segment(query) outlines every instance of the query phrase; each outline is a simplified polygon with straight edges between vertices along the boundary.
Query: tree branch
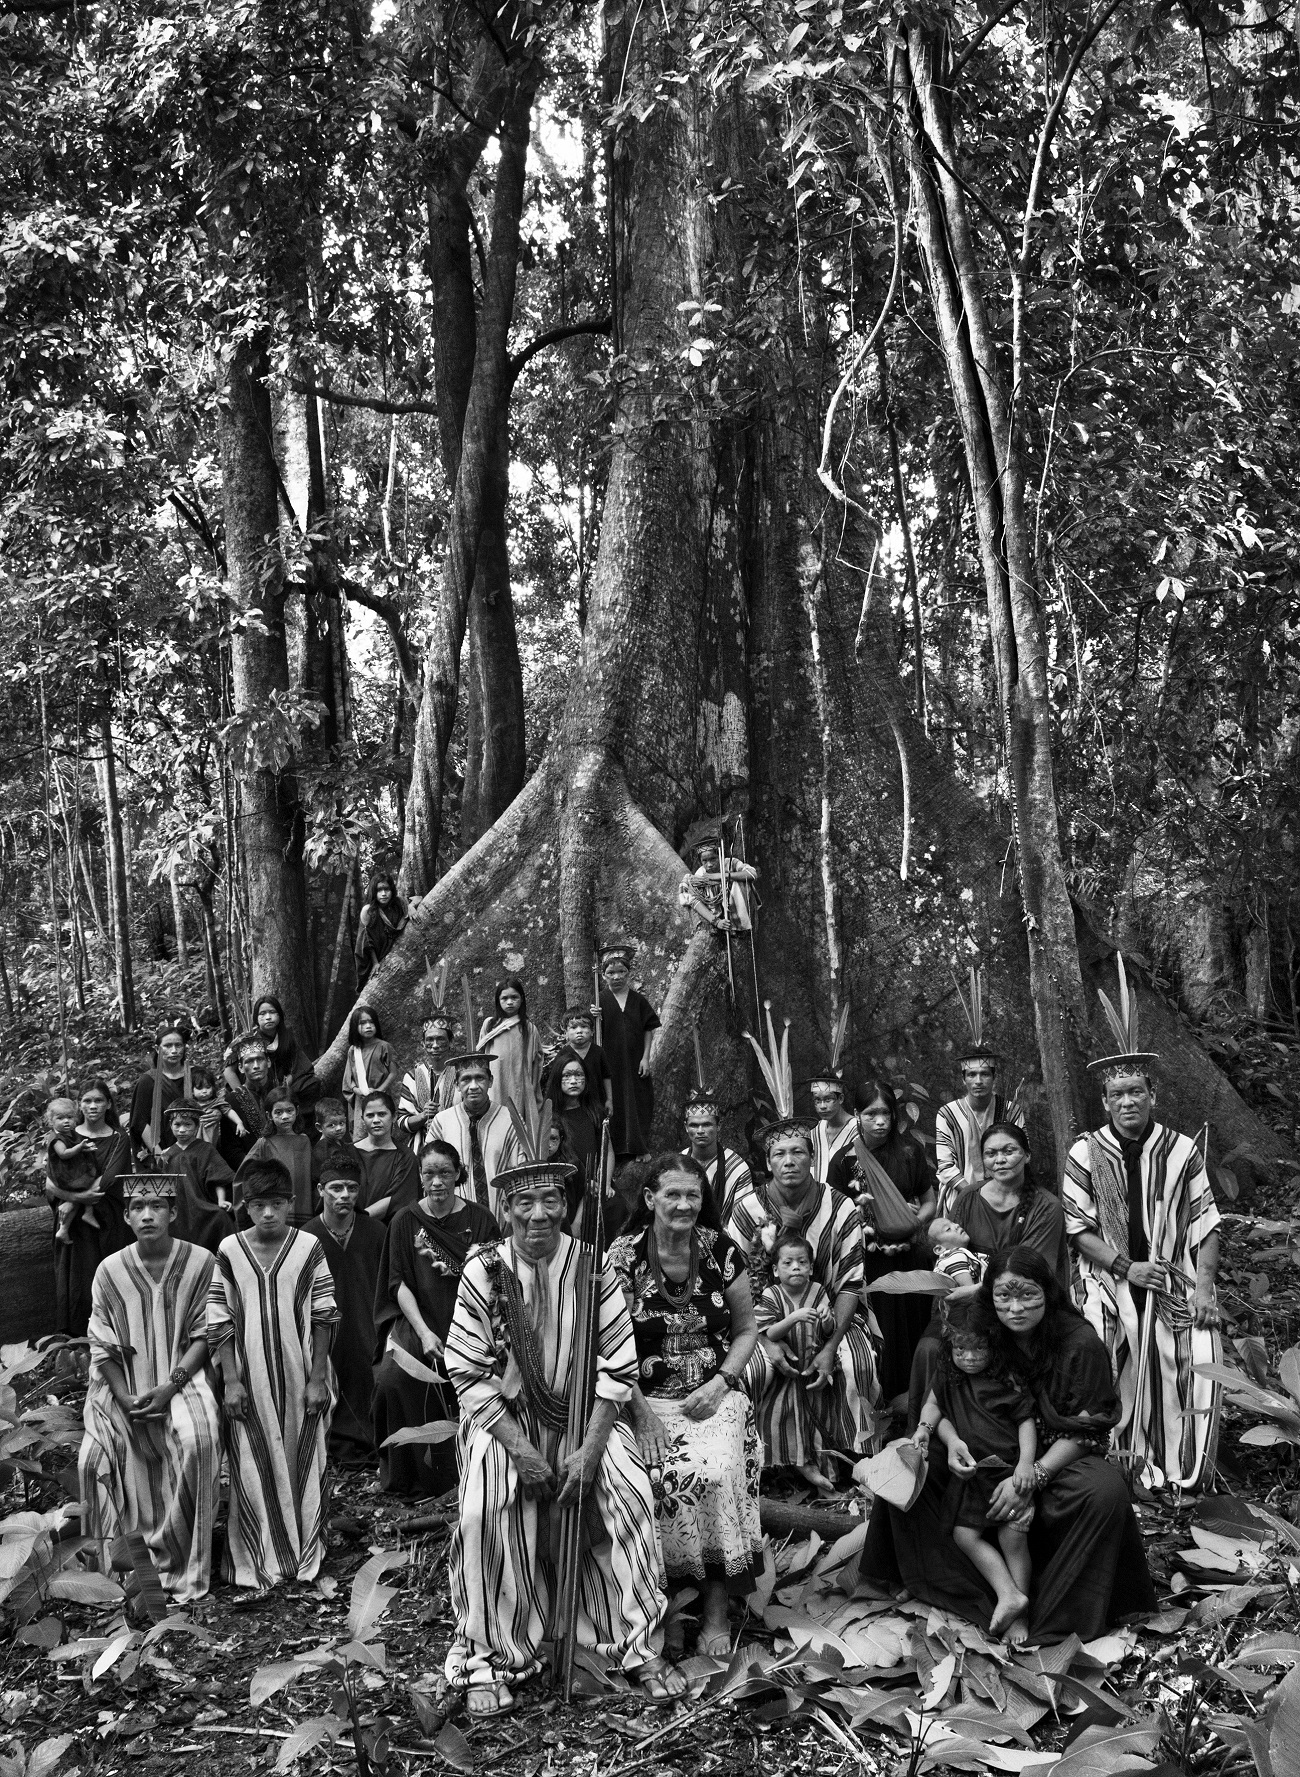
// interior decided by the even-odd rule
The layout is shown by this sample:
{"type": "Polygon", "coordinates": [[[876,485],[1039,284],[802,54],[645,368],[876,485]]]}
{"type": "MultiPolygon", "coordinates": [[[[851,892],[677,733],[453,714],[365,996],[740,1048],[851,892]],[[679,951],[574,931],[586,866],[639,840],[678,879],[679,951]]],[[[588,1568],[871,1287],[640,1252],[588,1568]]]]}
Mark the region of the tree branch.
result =
{"type": "Polygon", "coordinates": [[[529,362],[543,351],[570,338],[586,334],[610,336],[612,329],[612,318],[608,315],[585,321],[568,324],[550,329],[540,334],[526,346],[508,360],[508,383],[511,388],[516,379],[529,362]]]}
{"type": "Polygon", "coordinates": [[[191,509],[176,491],[170,491],[167,498],[178,514],[201,540],[212,556],[223,578],[227,576],[227,564],[225,555],[212,533],[205,515],[197,508],[191,509]]]}
{"type": "Polygon", "coordinates": [[[341,588],[349,599],[374,612],[382,618],[388,628],[405,688],[413,703],[418,707],[421,693],[421,679],[406,636],[402,614],[393,600],[348,579],[341,579],[341,588]]]}
{"type": "Polygon", "coordinates": [[[289,385],[295,392],[320,399],[330,404],[363,409],[387,415],[424,414],[436,417],[438,409],[435,403],[425,401],[395,402],[383,398],[350,394],[327,387],[320,387],[310,382],[291,379],[289,385]]]}
{"type": "Polygon", "coordinates": [[[993,31],[1019,3],[1019,0],[1006,0],[997,12],[987,19],[963,50],[961,55],[953,67],[949,76],[948,86],[950,91],[954,88],[958,77],[974,53],[993,31]]]}

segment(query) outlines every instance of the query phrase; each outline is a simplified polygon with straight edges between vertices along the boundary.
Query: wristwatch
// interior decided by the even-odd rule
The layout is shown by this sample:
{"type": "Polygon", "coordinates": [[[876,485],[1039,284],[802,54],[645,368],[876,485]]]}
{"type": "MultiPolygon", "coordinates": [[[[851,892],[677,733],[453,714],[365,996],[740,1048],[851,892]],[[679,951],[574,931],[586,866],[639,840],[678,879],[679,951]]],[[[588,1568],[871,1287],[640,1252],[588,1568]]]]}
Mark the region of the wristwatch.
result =
{"type": "Polygon", "coordinates": [[[738,1393],[745,1393],[744,1386],[740,1377],[728,1373],[723,1370],[719,1370],[718,1375],[728,1390],[738,1393]]]}

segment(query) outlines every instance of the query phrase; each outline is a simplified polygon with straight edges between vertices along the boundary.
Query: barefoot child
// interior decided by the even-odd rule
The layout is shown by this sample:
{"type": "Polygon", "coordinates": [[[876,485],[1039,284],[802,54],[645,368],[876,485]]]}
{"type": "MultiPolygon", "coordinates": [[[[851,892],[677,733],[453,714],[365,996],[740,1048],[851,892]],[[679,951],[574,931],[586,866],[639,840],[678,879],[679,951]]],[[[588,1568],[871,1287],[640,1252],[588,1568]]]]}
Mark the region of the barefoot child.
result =
{"type": "Polygon", "coordinates": [[[47,1108],[45,1119],[49,1135],[46,1148],[47,1195],[57,1206],[56,1240],[64,1244],[72,1243],[72,1224],[80,1217],[88,1226],[99,1229],[102,1225],[95,1215],[93,1205],[96,1198],[84,1195],[93,1191],[99,1172],[96,1144],[88,1139],[79,1139],[75,1133],[81,1110],[76,1102],[67,1098],[55,1098],[47,1108]]]}
{"type": "Polygon", "coordinates": [[[163,1157],[170,1170],[187,1173],[201,1201],[226,1210],[231,1208],[231,1192],[232,1170],[221,1157],[214,1145],[201,1134],[202,1114],[199,1106],[191,1100],[180,1100],[165,1115],[165,1122],[171,1126],[172,1142],[163,1157]]]}
{"type": "Polygon", "coordinates": [[[997,1600],[989,1631],[1015,1644],[1026,1640],[1031,1566],[1027,1540],[1035,1481],[1036,1434],[1033,1396],[1013,1382],[989,1372],[990,1348],[985,1334],[961,1319],[944,1326],[944,1349],[917,1428],[916,1440],[924,1449],[935,1426],[946,1449],[950,1473],[962,1484],[952,1539],[994,1589],[997,1600]],[[991,1494],[1009,1470],[1025,1510],[1014,1520],[994,1524],[988,1517],[991,1494]],[[997,1547],[986,1537],[996,1530],[997,1547]]]}
{"type": "Polygon", "coordinates": [[[812,1281],[813,1250],[802,1235],[787,1232],[778,1238],[771,1252],[775,1282],[763,1291],[754,1307],[761,1337],[775,1354],[776,1365],[787,1374],[794,1397],[793,1447],[785,1453],[807,1481],[820,1491],[831,1491],[832,1484],[817,1462],[818,1437],[814,1412],[806,1390],[806,1380],[812,1360],[835,1327],[831,1302],[823,1286],[812,1281]]]}

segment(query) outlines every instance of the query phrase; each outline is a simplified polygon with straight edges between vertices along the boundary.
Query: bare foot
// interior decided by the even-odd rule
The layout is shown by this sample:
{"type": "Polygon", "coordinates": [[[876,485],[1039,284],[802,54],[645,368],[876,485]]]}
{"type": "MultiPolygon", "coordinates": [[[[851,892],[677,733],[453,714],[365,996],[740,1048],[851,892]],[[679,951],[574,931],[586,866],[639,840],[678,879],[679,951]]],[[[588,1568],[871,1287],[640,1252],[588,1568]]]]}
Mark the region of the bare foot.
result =
{"type": "Polygon", "coordinates": [[[833,1484],[827,1476],[813,1463],[808,1463],[800,1466],[799,1472],[808,1483],[821,1492],[833,1492],[833,1484]]]}
{"type": "MultiPolygon", "coordinates": [[[[1009,1630],[1016,1620],[1026,1615],[1029,1601],[1025,1593],[1015,1590],[1000,1598],[990,1621],[990,1634],[1000,1638],[1005,1630],[1009,1630]]],[[[1021,1640],[1026,1637],[1022,1633],[1021,1640]]]]}
{"type": "Polygon", "coordinates": [[[1026,1643],[1028,1639],[1028,1616],[1022,1612],[1007,1627],[1005,1638],[1008,1643],[1013,1646],[1020,1646],[1026,1643]]]}

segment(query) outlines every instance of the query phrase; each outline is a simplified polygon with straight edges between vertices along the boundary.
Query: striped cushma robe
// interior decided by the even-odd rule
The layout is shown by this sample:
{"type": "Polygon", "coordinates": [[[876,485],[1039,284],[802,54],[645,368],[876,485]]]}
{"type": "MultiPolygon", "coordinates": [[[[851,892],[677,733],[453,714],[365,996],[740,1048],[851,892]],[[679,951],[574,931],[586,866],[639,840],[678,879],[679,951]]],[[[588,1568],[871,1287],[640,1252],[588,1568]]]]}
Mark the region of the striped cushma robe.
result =
{"type": "MultiPolygon", "coordinates": [[[[500,1265],[519,1278],[527,1311],[532,1312],[535,1268],[506,1241],[474,1251],[465,1262],[453,1320],[446,1341],[446,1367],[459,1399],[460,1512],[449,1561],[449,1583],[457,1631],[445,1663],[448,1681],[460,1685],[522,1680],[540,1670],[542,1644],[552,1630],[551,1508],[523,1496],[514,1462],[490,1429],[506,1412],[558,1475],[568,1450],[567,1436],[542,1425],[523,1397],[500,1305],[500,1265]]],[[[628,1425],[613,1425],[595,1485],[594,1504],[609,1538],[583,1556],[577,1642],[627,1670],[654,1659],[661,1651],[665,1600],[651,1486],[628,1425]]],[[[596,1392],[599,1400],[627,1403],[638,1372],[631,1319],[617,1280],[609,1272],[601,1277],[596,1392]]],[[[563,1395],[570,1387],[576,1320],[577,1243],[564,1234],[547,1268],[555,1319],[544,1346],[543,1374],[550,1388],[563,1395]]]]}
{"type": "Polygon", "coordinates": [[[1024,1117],[1018,1103],[994,1093],[984,1111],[978,1113],[965,1096],[946,1102],[936,1113],[935,1164],[938,1187],[936,1215],[948,1218],[953,1200],[963,1190],[983,1183],[984,1173],[980,1141],[984,1132],[997,1122],[1011,1122],[1023,1129],[1024,1117]]]}
{"type": "Polygon", "coordinates": [[[179,1603],[201,1598],[209,1589],[212,1534],[217,1510],[220,1457],[220,1417],[209,1368],[205,1366],[170,1403],[166,1418],[146,1422],[135,1433],[113,1397],[100,1367],[109,1360],[120,1367],[130,1394],[138,1396],[164,1384],[192,1342],[203,1334],[213,1257],[204,1249],[176,1239],[160,1280],[156,1284],[133,1246],[102,1261],[94,1276],[89,1327],[91,1377],[84,1405],[84,1434],[77,1462],[87,1535],[108,1541],[135,1529],[142,1532],[166,1592],[179,1603]]]}
{"type": "Polygon", "coordinates": [[[456,1082],[455,1069],[449,1066],[442,1068],[435,1079],[428,1063],[420,1060],[403,1077],[399,1096],[397,1120],[399,1128],[408,1136],[411,1151],[417,1155],[432,1136],[430,1124],[408,1125],[409,1118],[432,1107],[436,1114],[448,1108],[455,1102],[456,1082]]]}
{"type": "Polygon", "coordinates": [[[832,1131],[824,1120],[819,1120],[812,1129],[812,1176],[820,1183],[827,1182],[831,1163],[841,1151],[851,1147],[858,1128],[856,1118],[851,1116],[840,1129],[832,1131]]]}
{"type": "MultiPolygon", "coordinates": [[[[735,1201],[741,1191],[752,1185],[752,1177],[748,1165],[736,1151],[720,1145],[718,1153],[713,1160],[705,1164],[704,1169],[713,1190],[720,1221],[725,1229],[735,1201]]],[[[680,1151],[688,1156],[691,1151],[688,1145],[680,1151]]]]}
{"type": "MultiPolygon", "coordinates": [[[[843,1291],[859,1295],[864,1285],[864,1253],[861,1217],[853,1201],[826,1185],[818,1186],[809,1206],[796,1220],[783,1223],[776,1194],[756,1182],[738,1193],[725,1231],[742,1247],[750,1263],[752,1291],[756,1302],[773,1282],[769,1247],[783,1226],[802,1234],[813,1248],[812,1280],[824,1289],[832,1304],[843,1291]]],[[[830,1389],[813,1396],[823,1445],[842,1452],[860,1454],[869,1449],[874,1431],[872,1405],[880,1395],[875,1352],[862,1310],[850,1322],[836,1352],[834,1378],[830,1389]]],[[[804,1421],[804,1384],[779,1372],[771,1364],[760,1341],[743,1375],[764,1444],[764,1465],[777,1467],[797,1459],[790,1453],[803,1447],[800,1429],[804,1421]]]]}
{"type": "MultiPolygon", "coordinates": [[[[1158,1250],[1150,1252],[1151,1261],[1165,1261],[1173,1271],[1175,1298],[1186,1307],[1172,1326],[1155,1313],[1140,1425],[1129,1435],[1136,1399],[1137,1359],[1145,1290],[1135,1292],[1079,1253],[1076,1301],[1110,1353],[1121,1400],[1121,1419],[1114,1438],[1146,1459],[1148,1484],[1194,1487],[1209,1479],[1218,1435],[1219,1391],[1216,1384],[1193,1373],[1193,1366],[1223,1361],[1218,1331],[1180,1324],[1190,1319],[1200,1245],[1219,1226],[1220,1218],[1199,1150],[1191,1139],[1153,1121],[1142,1144],[1140,1159],[1142,1195],[1139,1207],[1146,1244],[1150,1242],[1162,1198],[1167,1206],[1158,1250]]],[[[1108,1126],[1075,1143],[1068,1156],[1062,1193],[1068,1235],[1096,1234],[1114,1246],[1117,1231],[1105,1228],[1093,1185],[1093,1147],[1111,1171],[1114,1191],[1128,1199],[1123,1150],[1108,1126]]]]}
{"type": "MultiPolygon", "coordinates": [[[[477,1127],[488,1188],[488,1202],[483,1206],[499,1225],[505,1225],[509,1217],[494,1182],[496,1175],[521,1163],[523,1158],[508,1109],[493,1103],[478,1121],[477,1127]]],[[[471,1160],[470,1117],[458,1101],[441,1112],[427,1125],[427,1139],[439,1139],[454,1146],[466,1169],[466,1178],[458,1188],[459,1195],[466,1201],[476,1202],[471,1160]]]]}
{"type": "Polygon", "coordinates": [[[307,1581],[318,1575],[324,1552],[323,1482],[329,1425],[338,1394],[333,1369],[327,1366],[330,1409],[314,1418],[305,1414],[304,1397],[317,1337],[329,1338],[339,1317],[330,1270],[318,1239],[292,1228],[271,1267],[264,1271],[243,1233],[223,1240],[216,1257],[208,1299],[207,1325],[210,1350],[233,1338],[237,1367],[247,1395],[246,1418],[226,1421],[230,1473],[229,1519],[222,1577],[242,1586],[263,1590],[285,1579],[307,1581]]]}

